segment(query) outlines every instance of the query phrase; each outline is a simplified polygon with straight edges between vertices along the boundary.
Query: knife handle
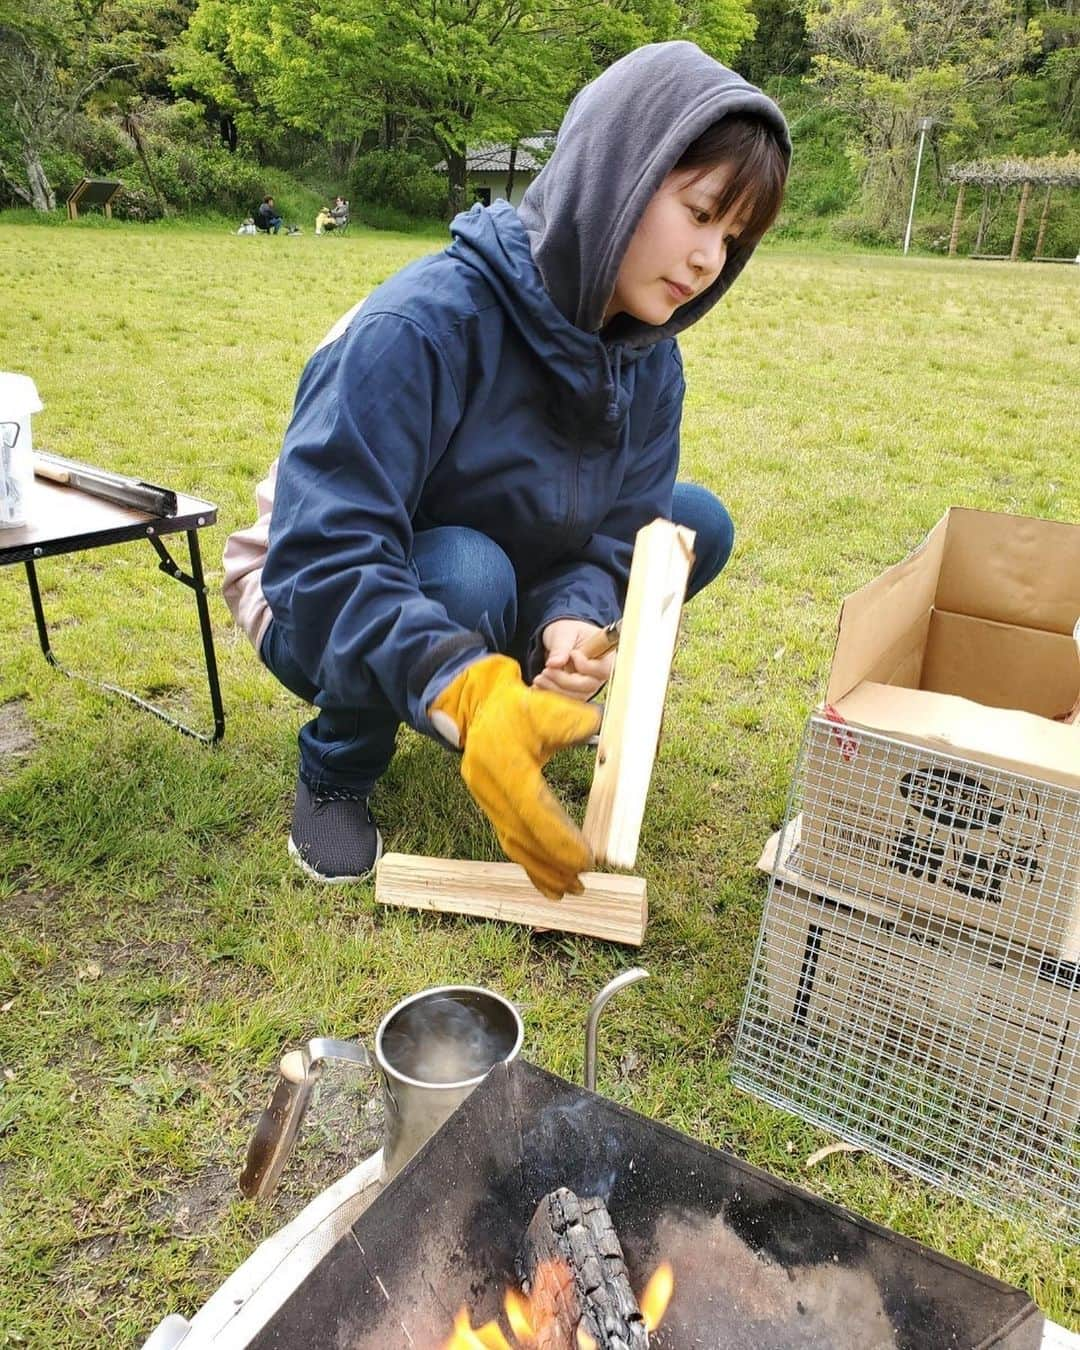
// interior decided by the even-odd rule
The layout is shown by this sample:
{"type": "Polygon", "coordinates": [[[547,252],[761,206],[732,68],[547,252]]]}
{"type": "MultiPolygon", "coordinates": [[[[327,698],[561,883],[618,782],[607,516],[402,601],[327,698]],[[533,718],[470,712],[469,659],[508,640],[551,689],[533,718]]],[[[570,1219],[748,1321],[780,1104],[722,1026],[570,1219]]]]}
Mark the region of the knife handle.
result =
{"type": "Polygon", "coordinates": [[[279,1065],[279,1078],[269,1102],[258,1122],[249,1146],[244,1169],[239,1179],[240,1192],[248,1199],[265,1200],[273,1191],[289,1156],[313,1090],[321,1071],[320,1064],[311,1064],[303,1049],[285,1053],[279,1065]]]}
{"type": "Polygon", "coordinates": [[[70,471],[50,464],[35,456],[34,465],[35,476],[40,477],[65,485],[70,484],[70,471]]]}
{"type": "Polygon", "coordinates": [[[279,1064],[279,1078],[269,1103],[259,1119],[248,1149],[245,1167],[239,1179],[240,1190],[246,1198],[264,1202],[273,1192],[291,1152],[314,1088],[320,1077],[323,1061],[330,1060],[349,1062],[367,1068],[372,1067],[370,1056],[361,1042],[318,1037],[309,1041],[306,1047],[285,1054],[279,1064]]]}
{"type": "Polygon", "coordinates": [[[588,659],[597,659],[604,655],[618,644],[621,628],[621,619],[617,619],[606,627],[595,632],[583,643],[579,649],[582,655],[588,659]]]}

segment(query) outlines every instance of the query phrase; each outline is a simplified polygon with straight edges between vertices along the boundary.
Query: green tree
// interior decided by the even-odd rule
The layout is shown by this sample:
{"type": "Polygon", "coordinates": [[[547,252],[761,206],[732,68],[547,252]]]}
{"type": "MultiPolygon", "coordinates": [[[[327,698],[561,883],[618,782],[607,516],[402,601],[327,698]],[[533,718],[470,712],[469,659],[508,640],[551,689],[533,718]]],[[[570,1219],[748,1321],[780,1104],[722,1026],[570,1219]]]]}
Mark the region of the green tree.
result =
{"type": "Polygon", "coordinates": [[[810,57],[807,42],[804,7],[800,0],[754,0],[753,12],[757,27],[752,39],[739,53],[738,67],[749,79],[763,87],[779,77],[803,75],[808,69],[810,57]]]}
{"type": "Polygon", "coordinates": [[[464,201],[466,144],[495,136],[514,137],[552,122],[565,102],[581,59],[580,30],[567,32],[567,16],[544,0],[291,0],[200,0],[177,64],[176,86],[190,88],[233,116],[250,134],[269,111],[289,126],[331,139],[356,141],[377,126],[389,127],[388,140],[420,140],[449,163],[452,200],[464,201]]]}
{"type": "Polygon", "coordinates": [[[513,140],[558,122],[573,91],[618,56],[644,42],[679,36],[691,37],[718,57],[729,60],[755,29],[747,0],[560,0],[199,0],[176,64],[175,86],[192,90],[251,129],[269,112],[288,125],[329,139],[358,137],[381,126],[384,143],[423,145],[447,162],[450,211],[464,205],[467,146],[489,139],[513,140]]]}
{"type": "Polygon", "coordinates": [[[55,209],[55,195],[44,161],[64,143],[76,118],[100,96],[111,106],[128,99],[140,81],[162,83],[168,43],[187,20],[182,4],[152,0],[0,0],[0,176],[13,196],[42,211],[55,209]]]}
{"type": "Polygon", "coordinates": [[[246,4],[230,0],[198,0],[187,27],[173,50],[170,82],[174,92],[195,97],[219,123],[223,140],[234,150],[242,140],[272,141],[275,110],[267,95],[260,98],[256,70],[262,66],[254,60],[246,34],[255,30],[255,16],[246,4]]]}
{"type": "Polygon", "coordinates": [[[42,212],[55,209],[55,195],[44,161],[73,119],[87,95],[117,71],[101,64],[82,12],[65,0],[31,0],[25,5],[3,0],[0,4],[0,128],[4,135],[0,152],[0,177],[18,199],[42,212]]]}
{"type": "Polygon", "coordinates": [[[694,41],[715,58],[727,64],[731,64],[744,45],[753,38],[757,29],[757,19],[748,0],[680,0],[674,31],[655,34],[650,40],[663,40],[669,38],[682,37],[694,41]]]}
{"type": "Polygon", "coordinates": [[[424,8],[413,0],[385,0],[374,41],[374,65],[382,96],[391,112],[435,146],[447,164],[449,213],[462,209],[465,203],[467,144],[493,139],[517,140],[521,135],[556,122],[570,94],[582,56],[583,29],[579,19],[542,0],[435,0],[424,8]]]}
{"type": "Polygon", "coordinates": [[[1034,88],[1027,90],[1032,104],[1044,103],[1048,113],[1044,120],[1047,134],[1039,150],[1065,150],[1076,145],[1080,135],[1080,0],[1040,0],[1037,17],[1042,33],[1043,59],[1032,81],[1034,88]]]}
{"type": "Polygon", "coordinates": [[[377,120],[380,111],[371,94],[371,0],[200,0],[174,57],[173,88],[201,95],[217,115],[233,119],[242,136],[272,142],[276,123],[332,141],[357,135],[377,120]]]}
{"type": "Polygon", "coordinates": [[[587,0],[571,7],[557,0],[436,0],[421,11],[414,0],[387,0],[385,25],[378,32],[379,64],[385,75],[384,94],[394,110],[425,132],[442,153],[448,166],[450,213],[464,205],[467,144],[489,139],[518,140],[521,136],[558,123],[573,92],[613,60],[645,42],[685,36],[720,58],[730,60],[755,29],[747,0],[587,0]]]}
{"type": "Polygon", "coordinates": [[[808,34],[814,49],[811,78],[823,89],[828,103],[846,115],[851,131],[847,150],[861,176],[863,209],[866,219],[883,230],[897,230],[902,221],[917,123],[921,117],[933,117],[946,149],[955,152],[971,140],[995,113],[1024,64],[1038,48],[1040,35],[1037,24],[1017,19],[1016,0],[809,0],[806,18],[808,34]]]}

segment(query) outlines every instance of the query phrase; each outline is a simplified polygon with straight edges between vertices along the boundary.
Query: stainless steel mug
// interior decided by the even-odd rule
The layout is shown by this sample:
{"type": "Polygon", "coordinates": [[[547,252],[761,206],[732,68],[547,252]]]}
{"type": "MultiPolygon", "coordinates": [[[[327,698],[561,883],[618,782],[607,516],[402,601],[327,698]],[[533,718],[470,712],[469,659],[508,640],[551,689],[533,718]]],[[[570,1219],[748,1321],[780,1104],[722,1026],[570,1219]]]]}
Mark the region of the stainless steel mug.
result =
{"type": "MultiPolygon", "coordinates": [[[[382,1019],[375,1036],[375,1058],[381,1075],[385,1108],[383,1162],[384,1180],[394,1176],[480,1082],[495,1064],[515,1059],[523,1042],[523,1024],[515,1006],[493,991],[474,986],[454,985],[426,989],[399,1002],[382,1019]]],[[[272,1192],[285,1165],[324,1061],[343,1060],[371,1067],[371,1058],[361,1042],[316,1038],[281,1058],[279,1080],[253,1135],[239,1183],[244,1196],[264,1201],[272,1192]]],[[[597,1025],[605,1004],[614,994],[649,975],[637,966],[611,980],[594,997],[587,1018],[585,1040],[585,1080],[588,1090],[595,1090],[597,1025]]]]}
{"type": "MultiPolygon", "coordinates": [[[[493,1065],[516,1058],[523,1042],[523,1024],[515,1007],[500,995],[479,987],[458,985],[430,988],[402,1000],[384,1016],[375,1035],[375,1058],[381,1074],[385,1109],[383,1161],[384,1180],[394,1176],[480,1082],[493,1065]]],[[[325,1062],[336,1060],[371,1066],[371,1060],[363,1043],[316,1037],[301,1049],[289,1052],[280,1060],[278,1085],[256,1126],[238,1185],[247,1198],[264,1200],[272,1193],[290,1154],[302,1120],[325,1062]]]]}
{"type": "Polygon", "coordinates": [[[457,985],[430,988],[401,1001],[384,1017],[375,1036],[375,1057],[382,1076],[385,1112],[383,1169],[386,1180],[395,1175],[482,1080],[495,1064],[515,1060],[523,1043],[523,1021],[513,1004],[490,990],[472,986],[457,985]]]}

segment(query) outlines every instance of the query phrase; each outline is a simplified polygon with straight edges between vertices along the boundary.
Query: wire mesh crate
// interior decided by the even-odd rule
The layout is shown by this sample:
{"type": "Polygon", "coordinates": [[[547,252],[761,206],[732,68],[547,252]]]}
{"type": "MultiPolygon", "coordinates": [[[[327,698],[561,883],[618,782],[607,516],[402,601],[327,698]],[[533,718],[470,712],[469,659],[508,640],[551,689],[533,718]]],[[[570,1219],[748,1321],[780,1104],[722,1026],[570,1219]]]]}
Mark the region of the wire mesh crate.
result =
{"type": "MultiPolygon", "coordinates": [[[[851,728],[813,716],[805,738],[800,771],[801,871],[820,885],[902,904],[996,934],[1001,938],[1074,963],[1080,959],[1080,791],[851,728]]],[[[1080,729],[1075,731],[1077,768],[1080,772],[1080,729]]]]}
{"type": "Polygon", "coordinates": [[[1052,1237],[1080,1243],[1080,968],[1075,961],[1080,888],[1080,792],[862,730],[854,731],[814,715],[807,726],[736,1041],[734,1082],[949,1190],[1027,1222],[1052,1237]]]}

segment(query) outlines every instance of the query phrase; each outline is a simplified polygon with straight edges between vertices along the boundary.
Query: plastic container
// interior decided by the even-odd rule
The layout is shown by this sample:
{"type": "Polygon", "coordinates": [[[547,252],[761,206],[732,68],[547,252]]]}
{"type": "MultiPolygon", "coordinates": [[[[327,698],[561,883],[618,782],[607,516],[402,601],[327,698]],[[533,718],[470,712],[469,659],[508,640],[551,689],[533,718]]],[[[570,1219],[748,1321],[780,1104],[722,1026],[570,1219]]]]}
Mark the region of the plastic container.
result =
{"type": "Polygon", "coordinates": [[[29,519],[34,482],[34,470],[31,415],[44,409],[34,382],[26,375],[0,371],[0,529],[25,525],[29,519]]]}

